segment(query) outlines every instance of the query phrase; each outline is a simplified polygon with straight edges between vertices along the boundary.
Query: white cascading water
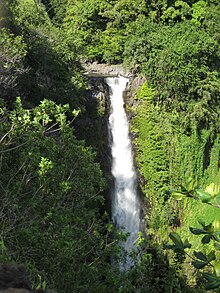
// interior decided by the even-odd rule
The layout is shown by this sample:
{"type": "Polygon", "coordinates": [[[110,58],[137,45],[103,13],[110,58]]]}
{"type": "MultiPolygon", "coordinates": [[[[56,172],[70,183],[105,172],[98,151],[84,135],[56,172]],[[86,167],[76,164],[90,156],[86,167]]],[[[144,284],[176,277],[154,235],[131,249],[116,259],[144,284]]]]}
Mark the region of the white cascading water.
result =
{"type": "MultiPolygon", "coordinates": [[[[135,241],[137,240],[140,227],[140,205],[137,193],[137,184],[136,175],[133,164],[133,160],[131,142],[129,136],[129,132],[128,121],[124,107],[123,95],[128,79],[123,77],[107,77],[106,81],[110,89],[110,99],[112,112],[109,118],[109,128],[111,135],[112,168],[111,169],[114,180],[114,189],[112,193],[112,219],[115,225],[119,229],[124,229],[123,231],[131,233],[130,235],[125,243],[121,244],[128,253],[134,248],[135,241]]],[[[121,270],[128,270],[132,265],[132,261],[128,256],[124,265],[121,264],[121,270]]]]}

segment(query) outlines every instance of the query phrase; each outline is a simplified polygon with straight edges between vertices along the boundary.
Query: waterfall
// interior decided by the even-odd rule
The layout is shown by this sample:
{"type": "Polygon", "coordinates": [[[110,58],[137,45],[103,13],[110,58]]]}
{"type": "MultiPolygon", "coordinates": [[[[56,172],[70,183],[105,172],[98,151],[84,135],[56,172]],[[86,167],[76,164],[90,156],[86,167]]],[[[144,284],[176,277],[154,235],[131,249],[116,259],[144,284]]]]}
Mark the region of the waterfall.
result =
{"type": "MultiPolygon", "coordinates": [[[[119,229],[124,229],[123,231],[131,233],[130,234],[126,242],[121,244],[128,253],[134,248],[134,244],[138,237],[138,233],[140,224],[140,205],[137,193],[137,183],[136,174],[134,169],[133,162],[131,142],[129,136],[129,132],[128,121],[124,107],[123,95],[128,79],[123,77],[110,77],[105,79],[110,89],[110,99],[112,111],[109,117],[109,129],[111,137],[111,144],[112,162],[111,171],[114,178],[114,187],[112,193],[112,219],[115,225],[119,229]]],[[[132,261],[128,256],[126,260],[125,266],[121,267],[122,270],[128,270],[132,265],[132,261]]]]}

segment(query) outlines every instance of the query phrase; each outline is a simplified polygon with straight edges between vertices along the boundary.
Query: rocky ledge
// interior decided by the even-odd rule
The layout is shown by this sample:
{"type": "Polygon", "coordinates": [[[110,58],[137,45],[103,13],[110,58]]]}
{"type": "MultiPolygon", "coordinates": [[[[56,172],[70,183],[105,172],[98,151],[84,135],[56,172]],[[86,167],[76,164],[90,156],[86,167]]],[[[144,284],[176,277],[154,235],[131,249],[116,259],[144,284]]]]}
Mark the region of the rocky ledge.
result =
{"type": "Polygon", "coordinates": [[[128,70],[124,69],[122,65],[114,65],[102,64],[94,62],[95,63],[85,64],[84,65],[85,73],[84,73],[86,76],[93,77],[99,76],[106,77],[122,76],[127,77],[131,77],[132,75],[128,70]]]}

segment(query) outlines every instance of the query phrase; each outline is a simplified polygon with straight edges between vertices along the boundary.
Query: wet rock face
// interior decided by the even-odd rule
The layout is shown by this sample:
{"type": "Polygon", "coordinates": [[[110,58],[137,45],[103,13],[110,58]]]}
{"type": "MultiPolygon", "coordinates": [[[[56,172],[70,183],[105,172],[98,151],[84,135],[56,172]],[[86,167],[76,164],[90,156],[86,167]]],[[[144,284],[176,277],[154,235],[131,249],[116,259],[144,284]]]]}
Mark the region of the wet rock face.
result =
{"type": "Polygon", "coordinates": [[[56,293],[53,291],[35,290],[31,290],[31,285],[29,280],[28,275],[23,266],[17,265],[4,264],[0,264],[0,293],[52,293],[56,293]]]}
{"type": "Polygon", "coordinates": [[[85,110],[76,120],[74,125],[75,129],[75,133],[78,138],[85,140],[87,145],[91,145],[97,154],[98,160],[102,165],[105,169],[107,163],[106,161],[108,150],[108,116],[110,111],[109,98],[109,89],[105,81],[105,78],[101,76],[100,77],[89,77],[87,81],[88,87],[85,97],[84,106],[85,104],[85,110]]]}
{"type": "Polygon", "coordinates": [[[128,106],[132,106],[134,103],[134,99],[138,89],[141,88],[141,87],[146,80],[146,78],[138,75],[136,76],[131,77],[124,93],[124,98],[125,102],[128,106]]]}

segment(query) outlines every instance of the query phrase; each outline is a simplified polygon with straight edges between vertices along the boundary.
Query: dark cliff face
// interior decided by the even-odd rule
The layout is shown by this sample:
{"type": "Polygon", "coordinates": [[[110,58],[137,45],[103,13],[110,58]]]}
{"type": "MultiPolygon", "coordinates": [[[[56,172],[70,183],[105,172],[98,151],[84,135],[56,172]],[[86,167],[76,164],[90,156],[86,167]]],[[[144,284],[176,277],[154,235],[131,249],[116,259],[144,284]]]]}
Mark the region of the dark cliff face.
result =
{"type": "Polygon", "coordinates": [[[108,86],[105,81],[105,76],[89,76],[87,80],[88,87],[85,98],[85,107],[84,111],[76,120],[74,125],[75,131],[77,138],[84,140],[87,145],[92,146],[93,150],[95,150],[97,160],[100,164],[101,168],[106,179],[106,189],[104,193],[106,200],[106,209],[110,211],[110,191],[112,182],[111,167],[111,152],[109,144],[109,136],[108,123],[109,115],[111,111],[110,107],[109,90],[108,86]]]}
{"type": "MultiPolygon", "coordinates": [[[[124,94],[124,98],[126,106],[132,106],[135,102],[135,96],[137,92],[138,88],[140,88],[146,80],[146,78],[139,75],[135,76],[130,77],[130,78],[125,91],[124,94]]],[[[128,116],[130,115],[129,111],[127,111],[128,116]]]]}
{"type": "Polygon", "coordinates": [[[76,136],[80,139],[85,140],[86,144],[91,146],[97,154],[97,159],[100,163],[103,169],[109,168],[108,167],[109,152],[108,145],[108,118],[110,110],[109,99],[109,90],[104,77],[88,77],[88,87],[85,98],[85,103],[84,101],[85,108],[81,115],[77,118],[74,125],[75,129],[76,136]]]}

